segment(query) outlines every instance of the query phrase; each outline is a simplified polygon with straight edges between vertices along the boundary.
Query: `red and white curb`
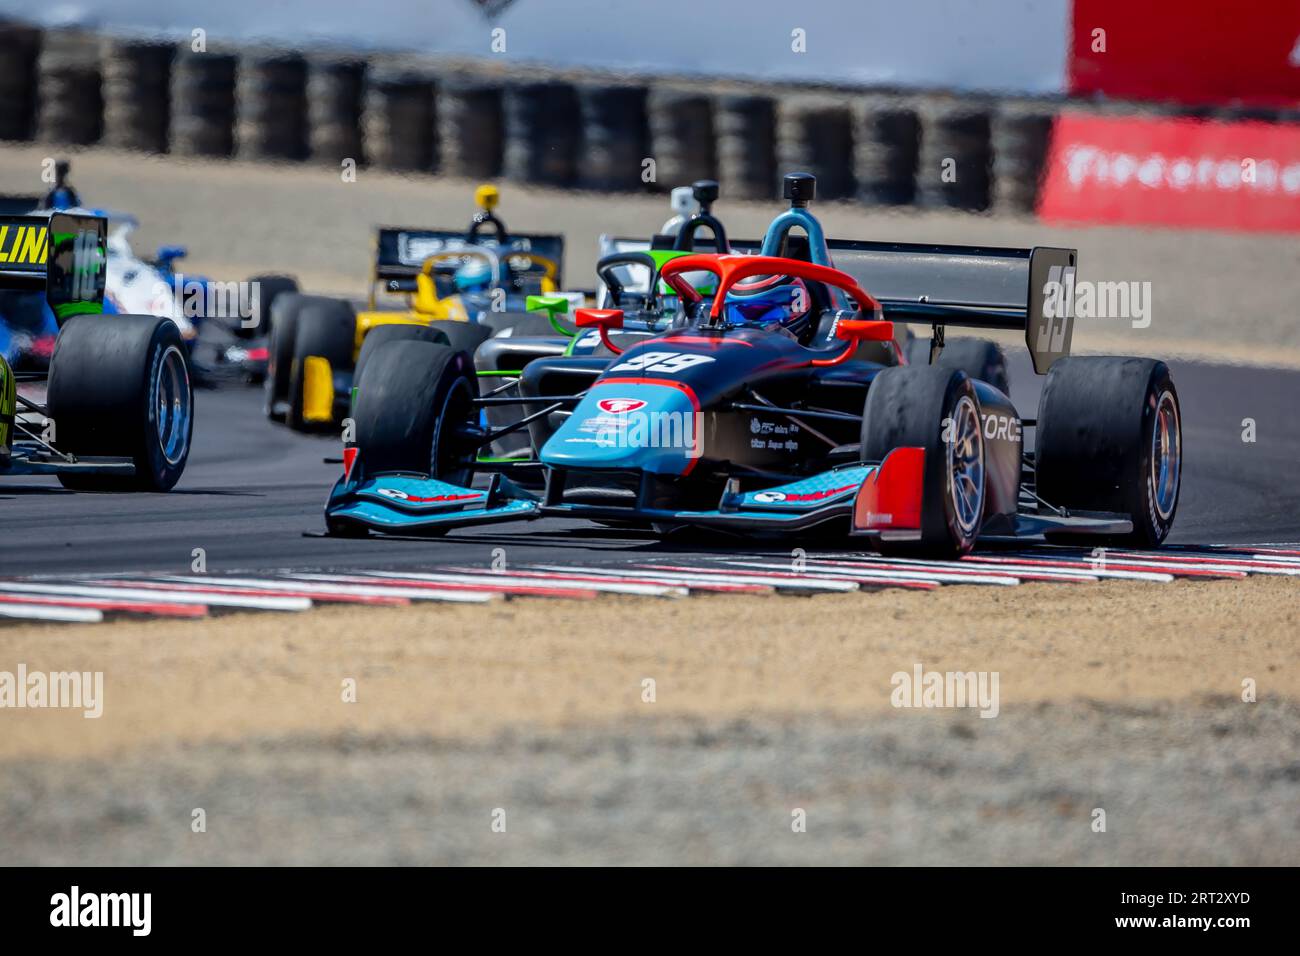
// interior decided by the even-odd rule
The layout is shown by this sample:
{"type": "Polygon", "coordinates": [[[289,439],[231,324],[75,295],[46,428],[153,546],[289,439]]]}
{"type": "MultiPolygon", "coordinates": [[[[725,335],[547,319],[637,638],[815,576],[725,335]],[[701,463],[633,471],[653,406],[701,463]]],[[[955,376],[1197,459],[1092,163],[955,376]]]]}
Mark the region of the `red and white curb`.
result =
{"type": "Polygon", "coordinates": [[[621,563],[595,566],[528,564],[501,571],[463,565],[415,571],[361,570],[335,573],[295,571],[233,575],[182,575],[148,574],[0,580],[0,620],[93,623],[124,616],[192,619],[230,611],[301,612],[322,603],[396,607],[431,602],[479,605],[508,598],[541,597],[588,600],[611,594],[671,599],[710,593],[757,594],[841,593],[888,588],[927,590],[953,585],[1012,587],[1025,583],[1070,584],[1124,579],[1164,585],[1180,579],[1241,579],[1251,575],[1300,577],[1300,544],[1252,545],[1171,546],[1160,551],[1095,550],[1044,547],[979,553],[952,561],[893,558],[865,552],[829,552],[792,559],[764,554],[706,555],[689,561],[641,555],[621,563]]]}

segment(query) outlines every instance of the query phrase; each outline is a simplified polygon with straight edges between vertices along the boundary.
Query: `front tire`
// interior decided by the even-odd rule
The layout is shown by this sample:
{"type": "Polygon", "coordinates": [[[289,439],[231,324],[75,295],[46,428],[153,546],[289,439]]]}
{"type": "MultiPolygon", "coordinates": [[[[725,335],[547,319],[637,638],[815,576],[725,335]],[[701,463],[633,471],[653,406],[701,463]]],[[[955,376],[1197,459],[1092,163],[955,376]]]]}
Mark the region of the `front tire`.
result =
{"type": "Polygon", "coordinates": [[[951,558],[970,552],[979,535],[985,506],[985,453],[979,401],[972,380],[962,371],[938,366],[910,366],[885,369],[870,384],[863,415],[860,455],[863,462],[880,462],[896,447],[919,447],[926,450],[923,475],[920,539],[914,540],[880,540],[880,550],[885,554],[951,558]]]}
{"type": "Polygon", "coordinates": [[[294,334],[293,357],[289,377],[288,411],[286,423],[295,430],[304,431],[316,428],[328,428],[335,422],[336,396],[326,412],[312,408],[307,396],[309,359],[324,359],[328,365],[330,377],[330,394],[333,395],[333,376],[337,371],[352,369],[356,330],[356,315],[350,304],[341,300],[318,298],[303,305],[297,316],[294,334]]]}
{"type": "Polygon", "coordinates": [[[59,332],[51,362],[46,402],[55,425],[55,446],[61,451],[80,456],[107,456],[131,458],[136,475],[59,474],[63,486],[81,490],[125,490],[168,491],[178,482],[184,470],[192,442],[194,399],[184,342],[174,321],[153,316],[119,315],[111,317],[83,316],[68,319],[59,332]]]}
{"type": "Polygon", "coordinates": [[[466,439],[460,432],[477,424],[478,416],[473,401],[477,393],[472,361],[467,353],[429,341],[396,340],[384,343],[369,356],[363,377],[358,383],[357,404],[353,414],[360,460],[366,474],[397,472],[421,474],[466,487],[472,479],[478,444],[466,439]]]}

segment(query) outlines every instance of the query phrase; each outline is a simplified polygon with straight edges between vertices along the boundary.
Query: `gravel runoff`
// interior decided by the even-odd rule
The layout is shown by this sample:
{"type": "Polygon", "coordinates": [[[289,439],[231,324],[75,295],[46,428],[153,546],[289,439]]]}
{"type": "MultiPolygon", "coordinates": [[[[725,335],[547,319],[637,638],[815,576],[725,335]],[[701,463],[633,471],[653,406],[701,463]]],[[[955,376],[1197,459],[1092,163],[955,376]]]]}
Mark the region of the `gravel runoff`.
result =
{"type": "Polygon", "coordinates": [[[510,729],[479,743],[418,736],[301,736],[212,745],[185,745],[122,761],[7,761],[0,803],[0,864],[112,865],[181,864],[455,864],[1296,865],[1300,859],[1300,706],[1286,700],[1248,704],[1221,697],[1191,702],[1038,704],[982,720],[973,713],[898,711],[850,720],[815,715],[714,720],[636,718],[557,731],[510,729]],[[191,832],[194,807],[206,811],[206,833],[191,832]],[[1105,810],[1105,833],[1093,830],[1094,808],[1105,810]],[[806,832],[793,832],[797,809],[806,812],[806,832]]]}

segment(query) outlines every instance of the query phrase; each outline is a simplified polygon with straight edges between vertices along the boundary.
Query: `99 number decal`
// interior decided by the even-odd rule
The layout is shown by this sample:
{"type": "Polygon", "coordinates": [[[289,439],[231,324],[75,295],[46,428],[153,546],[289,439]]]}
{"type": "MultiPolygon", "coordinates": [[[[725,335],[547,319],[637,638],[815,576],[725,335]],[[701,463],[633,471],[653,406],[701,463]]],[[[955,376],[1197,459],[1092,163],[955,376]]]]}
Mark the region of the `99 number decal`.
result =
{"type": "Polygon", "coordinates": [[[714,362],[715,357],[693,353],[687,353],[660,351],[650,351],[635,356],[612,367],[609,371],[640,371],[671,375],[692,367],[714,362]]]}

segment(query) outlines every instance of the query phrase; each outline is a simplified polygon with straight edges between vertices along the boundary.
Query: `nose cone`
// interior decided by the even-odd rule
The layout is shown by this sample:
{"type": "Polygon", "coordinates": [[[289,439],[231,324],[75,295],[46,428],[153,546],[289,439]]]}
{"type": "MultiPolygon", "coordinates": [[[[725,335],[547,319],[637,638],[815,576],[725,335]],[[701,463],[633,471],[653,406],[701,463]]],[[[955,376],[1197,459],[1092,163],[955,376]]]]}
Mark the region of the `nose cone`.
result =
{"type": "Polygon", "coordinates": [[[687,387],[615,380],[596,383],[570,416],[541,449],[540,458],[546,464],[564,468],[636,470],[657,474],[676,475],[688,473],[701,452],[701,419],[694,393],[687,387]]]}

